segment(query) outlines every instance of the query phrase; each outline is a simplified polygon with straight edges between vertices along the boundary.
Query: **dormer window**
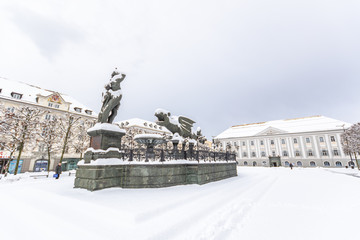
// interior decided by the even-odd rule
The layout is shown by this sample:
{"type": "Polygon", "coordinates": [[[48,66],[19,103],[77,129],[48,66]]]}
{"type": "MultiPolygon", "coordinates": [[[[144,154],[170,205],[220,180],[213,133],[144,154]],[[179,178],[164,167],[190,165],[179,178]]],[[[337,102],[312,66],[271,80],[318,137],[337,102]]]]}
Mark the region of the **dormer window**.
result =
{"type": "Polygon", "coordinates": [[[145,121],[144,126],[147,126],[147,123],[145,121]]]}
{"type": "Polygon", "coordinates": [[[85,113],[89,115],[92,115],[92,111],[88,110],[85,110],[85,113]]]}
{"type": "Polygon", "coordinates": [[[13,92],[12,91],[11,96],[16,99],[21,99],[22,98],[22,94],[17,93],[13,92]]]}
{"type": "Polygon", "coordinates": [[[81,113],[81,108],[75,107],[74,110],[79,113],[81,113]]]}

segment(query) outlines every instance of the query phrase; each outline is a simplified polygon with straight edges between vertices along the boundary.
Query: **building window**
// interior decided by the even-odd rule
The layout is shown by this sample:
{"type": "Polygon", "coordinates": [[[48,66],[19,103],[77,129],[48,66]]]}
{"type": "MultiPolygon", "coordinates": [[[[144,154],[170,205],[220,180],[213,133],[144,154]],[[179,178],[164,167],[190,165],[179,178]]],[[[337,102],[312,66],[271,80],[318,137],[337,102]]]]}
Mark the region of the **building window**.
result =
{"type": "Polygon", "coordinates": [[[53,103],[49,102],[48,105],[48,107],[53,107],[53,103]]]}
{"type": "Polygon", "coordinates": [[[330,163],[327,161],[325,161],[324,164],[324,166],[328,167],[329,165],[330,167],[330,163]]]}
{"type": "Polygon", "coordinates": [[[297,164],[297,166],[301,167],[302,166],[302,162],[300,161],[298,161],[297,164]]]}
{"type": "Polygon", "coordinates": [[[300,155],[300,151],[298,150],[295,151],[295,156],[299,157],[300,155]]]}
{"type": "Polygon", "coordinates": [[[246,146],[245,140],[242,144],[244,146],[246,146]]]}
{"type": "Polygon", "coordinates": [[[256,153],[254,152],[252,152],[252,157],[256,157],[256,153]]]}
{"type": "Polygon", "coordinates": [[[334,156],[338,156],[339,154],[338,150],[334,149],[336,150],[333,150],[333,152],[334,156]]]}
{"type": "Polygon", "coordinates": [[[272,140],[270,141],[271,145],[274,145],[274,140],[272,140]]]}
{"type": "Polygon", "coordinates": [[[8,107],[7,110],[9,113],[14,113],[15,109],[14,107],[8,107]]]}
{"type": "Polygon", "coordinates": [[[34,172],[38,172],[47,171],[48,163],[48,161],[46,160],[36,160],[34,167],[34,172]]]}
{"type": "Polygon", "coordinates": [[[313,154],[312,150],[308,150],[308,156],[313,156],[313,154]]]}
{"type": "MultiPolygon", "coordinates": [[[[233,144],[236,148],[237,144],[235,141],[233,144]]],[[[157,126],[155,124],[154,128],[157,129],[157,126]]]]}
{"type": "Polygon", "coordinates": [[[264,145],[264,144],[263,140],[260,140],[260,145],[264,145]]]}
{"type": "Polygon", "coordinates": [[[252,146],[254,145],[254,141],[252,141],[250,142],[252,146]]]}
{"type": "Polygon", "coordinates": [[[332,142],[336,142],[335,137],[334,136],[330,136],[330,141],[332,142]]]}
{"type": "Polygon", "coordinates": [[[275,157],[276,156],[276,152],[274,151],[272,151],[272,156],[275,157]]]}
{"type": "Polygon", "coordinates": [[[287,161],[285,161],[285,166],[289,167],[289,162],[287,161]]]}
{"type": "Polygon", "coordinates": [[[261,154],[262,157],[265,157],[266,155],[264,151],[262,151],[261,154]]]}
{"type": "Polygon", "coordinates": [[[54,107],[58,109],[60,106],[59,104],[55,104],[55,106],[54,107]]]}
{"type": "Polygon", "coordinates": [[[22,98],[22,94],[17,93],[13,92],[12,91],[11,96],[16,99],[21,99],[22,98]]]}
{"type": "Polygon", "coordinates": [[[283,151],[283,156],[286,157],[288,156],[288,152],[287,151],[283,151]]]}
{"type": "Polygon", "coordinates": [[[324,142],[324,138],[323,137],[319,137],[319,141],[322,142],[324,142]]]}
{"type": "Polygon", "coordinates": [[[89,115],[92,115],[92,111],[88,110],[85,110],[85,113],[89,115]]]}
{"type": "Polygon", "coordinates": [[[50,114],[46,114],[45,117],[46,120],[50,120],[51,119],[51,115],[50,114]]]}
{"type": "Polygon", "coordinates": [[[298,143],[297,138],[294,138],[293,140],[294,144],[297,144],[298,143]]]}
{"type": "Polygon", "coordinates": [[[248,164],[248,162],[246,161],[244,161],[244,166],[247,166],[248,164]]]}
{"type": "Polygon", "coordinates": [[[243,152],[243,157],[247,157],[247,153],[245,152],[243,152]]]}
{"type": "Polygon", "coordinates": [[[311,167],[315,167],[316,165],[314,161],[311,161],[310,164],[311,167]]]}
{"type": "Polygon", "coordinates": [[[306,143],[310,143],[310,138],[306,138],[306,143]]]}
{"type": "Polygon", "coordinates": [[[326,150],[322,150],[322,156],[328,156],[328,151],[326,150]]]}
{"type": "Polygon", "coordinates": [[[81,113],[81,108],[74,107],[76,108],[73,109],[77,112],[81,113]]]}
{"type": "Polygon", "coordinates": [[[285,139],[281,139],[282,144],[285,145],[285,139]]]}
{"type": "Polygon", "coordinates": [[[253,161],[253,166],[256,166],[257,164],[257,162],[255,161],[253,161]]]}
{"type": "Polygon", "coordinates": [[[338,161],[335,163],[337,167],[341,167],[342,165],[343,164],[339,161],[338,161]]]}

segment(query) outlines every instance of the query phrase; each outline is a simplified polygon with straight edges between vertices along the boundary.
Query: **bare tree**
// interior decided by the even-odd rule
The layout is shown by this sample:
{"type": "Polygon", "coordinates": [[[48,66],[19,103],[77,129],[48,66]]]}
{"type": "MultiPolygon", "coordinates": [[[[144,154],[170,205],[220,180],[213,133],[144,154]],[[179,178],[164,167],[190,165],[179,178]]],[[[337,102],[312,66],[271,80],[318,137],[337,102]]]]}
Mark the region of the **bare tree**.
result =
{"type": "Polygon", "coordinates": [[[71,132],[73,128],[78,122],[81,118],[81,117],[73,115],[74,114],[67,113],[65,116],[59,117],[59,128],[60,132],[63,142],[62,147],[62,151],[60,159],[60,163],[62,162],[63,158],[64,155],[68,146],[71,145],[71,138],[73,135],[71,132]]]}
{"type": "Polygon", "coordinates": [[[2,108],[1,121],[1,126],[0,130],[2,135],[6,136],[4,145],[7,145],[10,150],[10,153],[14,154],[14,149],[18,150],[18,152],[14,175],[16,175],[18,171],[19,164],[22,152],[24,149],[25,144],[29,139],[33,139],[36,135],[39,130],[39,116],[44,115],[45,111],[27,106],[23,106],[21,107],[12,109],[8,109],[2,108]]]}
{"type": "Polygon", "coordinates": [[[42,143],[46,148],[48,159],[47,171],[49,172],[50,168],[51,158],[51,153],[57,151],[60,147],[59,140],[60,142],[60,137],[58,133],[58,122],[57,118],[54,117],[53,119],[46,119],[40,122],[40,131],[37,132],[38,141],[42,143]]]}
{"type": "Polygon", "coordinates": [[[354,154],[355,160],[356,163],[359,170],[360,170],[359,164],[357,159],[357,155],[360,151],[360,123],[356,123],[346,130],[344,132],[341,136],[341,142],[343,149],[344,153],[349,155],[354,154]]]}
{"type": "Polygon", "coordinates": [[[71,131],[75,134],[73,134],[73,138],[70,142],[73,148],[75,149],[77,153],[80,153],[80,161],[83,157],[83,153],[90,145],[90,137],[87,133],[87,130],[94,125],[95,121],[90,121],[86,120],[84,121],[80,120],[77,124],[73,126],[73,130],[71,131]]]}

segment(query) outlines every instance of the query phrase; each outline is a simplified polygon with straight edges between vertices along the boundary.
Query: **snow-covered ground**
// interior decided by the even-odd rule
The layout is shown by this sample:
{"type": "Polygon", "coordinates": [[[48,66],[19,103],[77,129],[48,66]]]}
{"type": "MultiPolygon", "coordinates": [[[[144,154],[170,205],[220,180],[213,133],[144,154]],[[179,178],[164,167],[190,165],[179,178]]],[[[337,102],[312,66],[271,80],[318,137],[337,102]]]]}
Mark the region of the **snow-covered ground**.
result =
{"type": "Polygon", "coordinates": [[[64,175],[58,180],[40,177],[36,179],[25,176],[20,179],[0,180],[0,239],[102,239],[106,240],[117,239],[236,239],[250,240],[311,239],[317,240],[327,239],[358,239],[360,211],[360,176],[357,170],[347,169],[297,168],[293,170],[282,168],[239,167],[237,177],[200,186],[196,185],[181,186],[159,189],[124,189],[116,188],[93,192],[73,188],[74,177],[64,175]]]}

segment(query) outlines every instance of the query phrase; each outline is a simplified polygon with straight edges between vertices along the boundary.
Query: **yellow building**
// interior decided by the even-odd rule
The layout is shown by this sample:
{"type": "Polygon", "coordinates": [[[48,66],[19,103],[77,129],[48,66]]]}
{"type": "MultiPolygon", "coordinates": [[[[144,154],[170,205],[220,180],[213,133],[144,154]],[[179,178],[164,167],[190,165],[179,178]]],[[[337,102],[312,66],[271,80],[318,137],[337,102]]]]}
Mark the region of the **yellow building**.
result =
{"type": "MultiPolygon", "coordinates": [[[[20,106],[27,106],[34,107],[47,111],[40,117],[48,120],[60,117],[65,117],[71,115],[79,119],[79,123],[84,123],[85,121],[92,122],[96,121],[97,115],[93,110],[79,102],[70,96],[54,91],[44,89],[24,83],[12,81],[2,78],[0,78],[0,104],[8,110],[8,111],[13,112],[20,106]]],[[[31,141],[26,142],[24,151],[21,156],[21,172],[32,171],[43,171],[47,165],[47,152],[42,143],[31,139],[31,141]]],[[[75,167],[80,156],[79,152],[69,146],[65,153],[63,160],[64,169],[71,169],[75,167]]],[[[9,160],[9,153],[4,148],[0,150],[0,172],[9,160]]],[[[50,168],[51,170],[59,162],[61,151],[62,150],[52,153],[50,168]]],[[[15,153],[15,158],[17,153],[15,153]]]]}

